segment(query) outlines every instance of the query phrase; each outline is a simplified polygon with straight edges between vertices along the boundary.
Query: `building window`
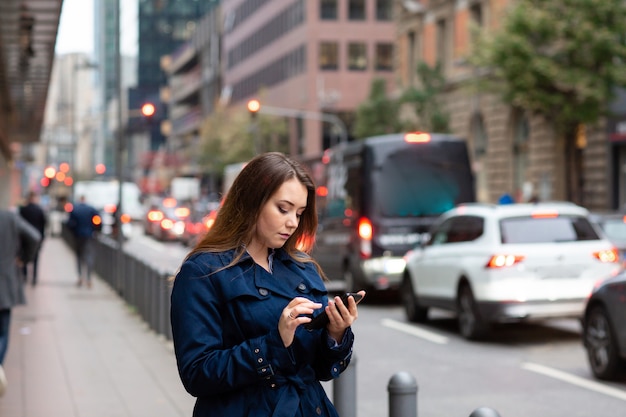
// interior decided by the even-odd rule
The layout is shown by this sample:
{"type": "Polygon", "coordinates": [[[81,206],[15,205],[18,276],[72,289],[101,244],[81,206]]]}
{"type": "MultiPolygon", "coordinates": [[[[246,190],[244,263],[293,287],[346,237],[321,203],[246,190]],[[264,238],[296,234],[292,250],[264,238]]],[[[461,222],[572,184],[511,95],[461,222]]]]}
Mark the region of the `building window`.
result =
{"type": "Polygon", "coordinates": [[[529,156],[529,145],[530,129],[528,119],[522,114],[519,112],[515,118],[513,146],[514,187],[517,201],[522,201],[523,197],[530,197],[523,195],[524,191],[524,186],[526,182],[529,156]]]}
{"type": "Polygon", "coordinates": [[[471,21],[478,27],[482,27],[483,25],[483,12],[482,5],[479,3],[475,3],[470,6],[469,10],[471,21]]]}
{"type": "Polygon", "coordinates": [[[487,178],[487,169],[486,165],[487,159],[487,145],[488,139],[482,115],[478,113],[473,116],[471,123],[471,137],[473,148],[473,163],[472,165],[476,181],[476,187],[477,201],[482,202],[489,202],[489,188],[487,178]]]}
{"type": "Polygon", "coordinates": [[[337,0],[320,0],[320,20],[337,20],[337,0]]]}
{"type": "Polygon", "coordinates": [[[337,42],[321,42],[320,45],[319,64],[321,70],[338,70],[338,46],[337,42]]]}
{"type": "Polygon", "coordinates": [[[349,20],[365,20],[365,0],[348,0],[348,16],[349,20]]]}
{"type": "Polygon", "coordinates": [[[437,21],[436,29],[437,31],[436,39],[437,55],[437,60],[441,67],[444,72],[447,66],[447,48],[448,44],[447,39],[447,26],[445,18],[437,21]]]}
{"type": "Polygon", "coordinates": [[[376,45],[376,56],[375,67],[377,71],[391,71],[393,68],[393,64],[392,60],[393,54],[393,45],[389,43],[381,43],[376,45]]]}
{"type": "Polygon", "coordinates": [[[380,21],[392,21],[392,0],[376,0],[376,19],[380,21]]]}
{"type": "Polygon", "coordinates": [[[367,69],[367,58],[366,47],[365,43],[350,43],[348,46],[348,69],[353,70],[362,71],[367,69]]]}
{"type": "Polygon", "coordinates": [[[407,73],[406,75],[409,85],[414,85],[415,80],[416,76],[416,50],[417,44],[416,35],[414,31],[410,31],[407,35],[407,42],[406,69],[407,73]]]}

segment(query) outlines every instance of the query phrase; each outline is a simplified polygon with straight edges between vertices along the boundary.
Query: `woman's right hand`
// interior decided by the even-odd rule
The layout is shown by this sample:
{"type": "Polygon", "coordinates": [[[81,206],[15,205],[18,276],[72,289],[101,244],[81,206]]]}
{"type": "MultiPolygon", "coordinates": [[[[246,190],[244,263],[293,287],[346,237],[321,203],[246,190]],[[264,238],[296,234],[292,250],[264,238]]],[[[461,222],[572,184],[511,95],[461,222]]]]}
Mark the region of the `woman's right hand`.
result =
{"type": "Polygon", "coordinates": [[[317,303],[303,297],[295,297],[283,310],[278,325],[278,330],[285,347],[289,347],[293,342],[295,336],[295,332],[298,326],[310,322],[312,313],[316,310],[322,307],[322,303],[317,303]]]}

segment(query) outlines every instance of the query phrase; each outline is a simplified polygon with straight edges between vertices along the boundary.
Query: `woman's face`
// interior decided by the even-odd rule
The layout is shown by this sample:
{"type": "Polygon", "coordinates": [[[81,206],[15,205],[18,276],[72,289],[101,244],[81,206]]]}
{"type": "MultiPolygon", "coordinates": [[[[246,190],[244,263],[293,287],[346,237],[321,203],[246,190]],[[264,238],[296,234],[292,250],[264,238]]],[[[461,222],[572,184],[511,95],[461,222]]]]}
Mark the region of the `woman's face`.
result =
{"type": "Polygon", "coordinates": [[[307,190],[305,186],[294,178],[283,183],[273,195],[269,199],[261,209],[257,222],[255,232],[250,245],[255,247],[274,248],[282,247],[290,236],[294,233],[298,226],[300,218],[306,207],[307,201],[307,190]]]}

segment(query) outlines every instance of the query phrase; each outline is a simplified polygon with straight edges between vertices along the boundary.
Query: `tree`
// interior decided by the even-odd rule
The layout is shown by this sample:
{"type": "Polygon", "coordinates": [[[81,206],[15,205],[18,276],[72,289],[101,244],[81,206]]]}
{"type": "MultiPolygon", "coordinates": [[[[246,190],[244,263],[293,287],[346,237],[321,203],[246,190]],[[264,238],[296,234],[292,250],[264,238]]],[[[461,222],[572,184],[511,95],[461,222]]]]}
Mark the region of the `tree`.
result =
{"type": "MultiPolygon", "coordinates": [[[[228,108],[218,105],[214,112],[205,119],[200,130],[200,143],[198,160],[204,171],[220,177],[226,165],[249,160],[254,156],[254,137],[251,128],[250,116],[247,110],[241,109],[228,108]]],[[[287,141],[287,129],[285,121],[272,116],[260,115],[257,120],[262,151],[275,151],[288,152],[287,141]]]]}
{"type": "Polygon", "coordinates": [[[356,113],[354,129],[353,134],[358,138],[363,138],[371,136],[397,132],[402,130],[402,126],[399,120],[398,115],[399,105],[397,101],[387,98],[386,91],[386,82],[382,79],[373,79],[368,99],[358,106],[356,113]]]}
{"type": "Polygon", "coordinates": [[[601,117],[606,116],[615,87],[626,87],[626,46],[624,40],[626,33],[626,3],[622,0],[516,0],[504,20],[501,28],[494,33],[480,36],[470,60],[475,66],[488,69],[487,88],[498,91],[506,103],[542,116],[552,123],[563,144],[566,157],[565,174],[567,181],[567,198],[573,201],[581,203],[581,183],[582,149],[584,145],[584,125],[597,123],[601,117]]]}
{"type": "Polygon", "coordinates": [[[449,122],[451,117],[444,109],[440,99],[445,88],[446,82],[439,62],[433,68],[421,61],[416,69],[421,88],[409,87],[402,95],[401,102],[413,105],[415,112],[418,117],[418,125],[413,127],[411,130],[420,130],[428,132],[445,133],[450,132],[449,122]]]}

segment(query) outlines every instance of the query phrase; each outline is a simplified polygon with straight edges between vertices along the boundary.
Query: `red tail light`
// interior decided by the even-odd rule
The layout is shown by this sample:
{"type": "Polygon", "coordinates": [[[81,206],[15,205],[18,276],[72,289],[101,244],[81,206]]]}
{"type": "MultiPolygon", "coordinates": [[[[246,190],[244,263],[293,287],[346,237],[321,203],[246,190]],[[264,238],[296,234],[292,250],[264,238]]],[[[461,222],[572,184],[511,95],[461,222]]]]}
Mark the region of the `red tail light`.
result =
{"type": "Polygon", "coordinates": [[[526,257],[518,255],[502,254],[494,255],[491,257],[486,265],[486,268],[500,268],[509,267],[522,261],[526,257]]]}
{"type": "Polygon", "coordinates": [[[188,216],[189,216],[190,212],[189,208],[185,207],[179,207],[175,209],[175,215],[179,217],[180,218],[184,218],[188,216]]]}
{"type": "Polygon", "coordinates": [[[359,220],[358,227],[358,233],[360,240],[360,253],[362,258],[369,258],[372,254],[372,246],[371,242],[373,234],[373,228],[370,220],[364,217],[359,220]]]}
{"type": "Polygon", "coordinates": [[[153,222],[157,222],[162,220],[164,216],[162,211],[157,210],[153,210],[149,211],[147,216],[149,220],[153,222]]]}
{"type": "Polygon", "coordinates": [[[428,142],[432,139],[431,138],[430,134],[421,132],[411,132],[413,133],[409,133],[405,134],[404,139],[407,143],[424,143],[428,142]]]}
{"type": "Polygon", "coordinates": [[[94,215],[92,218],[92,223],[97,226],[100,226],[102,224],[102,220],[100,216],[98,215],[94,215]]]}
{"type": "Polygon", "coordinates": [[[594,252],[593,251],[593,256],[599,260],[600,262],[607,263],[617,263],[619,260],[619,254],[616,248],[611,248],[613,249],[594,252]]]}
{"type": "Polygon", "coordinates": [[[131,222],[131,218],[129,214],[122,214],[120,219],[122,223],[126,224],[131,222]]]}
{"type": "Polygon", "coordinates": [[[557,211],[536,211],[531,214],[532,219],[533,218],[555,218],[559,215],[557,211]]]}
{"type": "Polygon", "coordinates": [[[173,229],[174,223],[171,219],[164,219],[161,221],[161,225],[162,229],[167,230],[173,229]]]}

